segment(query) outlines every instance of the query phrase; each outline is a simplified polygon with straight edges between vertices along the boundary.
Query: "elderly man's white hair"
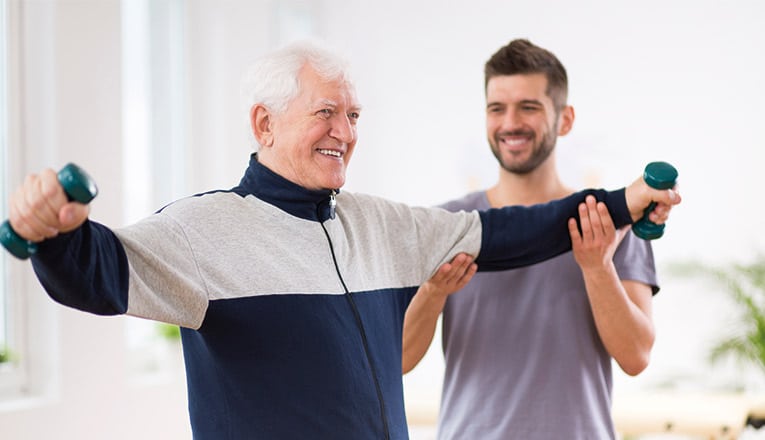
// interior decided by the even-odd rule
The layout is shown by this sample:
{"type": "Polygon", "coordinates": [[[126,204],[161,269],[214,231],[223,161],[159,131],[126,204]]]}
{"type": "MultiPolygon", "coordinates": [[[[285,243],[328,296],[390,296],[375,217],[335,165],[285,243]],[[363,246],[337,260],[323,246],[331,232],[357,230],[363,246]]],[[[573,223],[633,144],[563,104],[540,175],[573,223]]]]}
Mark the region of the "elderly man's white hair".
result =
{"type": "MultiPolygon", "coordinates": [[[[323,78],[329,80],[336,80],[351,81],[347,61],[343,58],[329,49],[316,43],[307,41],[300,41],[289,44],[258,59],[247,69],[241,83],[241,99],[247,118],[248,128],[250,123],[249,117],[251,108],[256,104],[262,104],[271,111],[278,114],[284,111],[292,99],[296,97],[300,90],[299,75],[301,68],[308,64],[323,78]]],[[[254,147],[258,147],[257,140],[252,136],[254,147]]]]}

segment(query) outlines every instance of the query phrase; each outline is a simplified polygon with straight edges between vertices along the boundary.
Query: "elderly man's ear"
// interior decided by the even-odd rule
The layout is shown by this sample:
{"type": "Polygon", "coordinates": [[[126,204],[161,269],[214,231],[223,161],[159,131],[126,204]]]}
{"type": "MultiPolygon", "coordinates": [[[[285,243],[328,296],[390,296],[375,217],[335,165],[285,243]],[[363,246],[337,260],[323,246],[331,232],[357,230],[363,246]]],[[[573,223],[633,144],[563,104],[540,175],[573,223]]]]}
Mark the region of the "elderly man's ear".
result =
{"type": "Polygon", "coordinates": [[[270,147],[273,143],[272,119],[270,111],[267,108],[260,104],[256,104],[251,108],[250,117],[251,128],[256,139],[261,146],[266,147],[270,147]]]}

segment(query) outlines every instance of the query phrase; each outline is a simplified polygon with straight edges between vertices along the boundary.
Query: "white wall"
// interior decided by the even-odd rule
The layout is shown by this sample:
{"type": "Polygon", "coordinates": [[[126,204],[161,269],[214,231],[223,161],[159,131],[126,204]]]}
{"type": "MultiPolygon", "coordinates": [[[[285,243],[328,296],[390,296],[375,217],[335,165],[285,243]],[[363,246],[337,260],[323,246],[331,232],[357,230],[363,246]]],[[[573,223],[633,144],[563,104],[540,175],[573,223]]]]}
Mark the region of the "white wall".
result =
{"type": "MultiPolygon", "coordinates": [[[[483,134],[482,63],[511,38],[526,37],[556,53],[569,70],[570,100],[578,112],[573,132],[558,143],[561,169],[568,184],[620,187],[635,179],[649,160],[667,160],[678,166],[684,203],[674,211],[665,236],[654,245],[659,265],[690,257],[710,262],[746,261],[765,248],[761,191],[765,186],[765,135],[761,129],[765,97],[765,4],[757,0],[646,1],[630,4],[591,0],[572,2],[545,0],[535,2],[474,0],[470,2],[390,0],[382,2],[189,0],[189,148],[190,192],[236,184],[245,166],[249,151],[238,102],[238,78],[247,63],[265,50],[306,31],[316,33],[347,54],[355,67],[359,94],[365,108],[359,126],[360,137],[346,190],[368,192],[415,204],[434,204],[494,181],[496,171],[483,134]]],[[[31,0],[23,3],[32,22],[27,23],[29,81],[25,81],[25,143],[31,150],[22,163],[30,170],[77,160],[93,173],[103,192],[93,207],[93,217],[108,223],[120,222],[119,107],[119,3],[115,0],[31,0]]],[[[0,411],[3,438],[48,438],[53,431],[61,438],[102,438],[114,424],[132,433],[161,429],[187,439],[184,394],[178,383],[137,389],[124,378],[123,318],[92,318],[40,300],[35,313],[54,318],[50,333],[57,382],[54,395],[23,410],[0,411]],[[92,436],[81,431],[92,423],[92,436]],[[143,426],[127,422],[136,418],[143,426]]],[[[656,383],[669,376],[729,374],[707,368],[702,359],[705,349],[731,315],[718,293],[665,277],[664,289],[654,300],[658,338],[651,367],[640,378],[616,384],[656,383]]],[[[439,391],[440,360],[436,349],[406,380],[410,395],[439,391]]],[[[29,295],[43,296],[37,287],[29,295]]]]}
{"type": "MultiPolygon", "coordinates": [[[[558,157],[565,180],[573,186],[597,185],[615,189],[633,180],[650,160],[666,160],[678,167],[684,203],[674,211],[665,236],[654,244],[659,268],[675,261],[695,258],[712,264],[750,261],[754,255],[765,252],[762,193],[765,183],[765,135],[762,130],[765,66],[765,3],[754,1],[649,1],[630,4],[591,0],[567,2],[549,0],[533,2],[476,0],[471,2],[393,1],[348,5],[335,18],[342,24],[327,31],[333,43],[346,47],[357,66],[361,99],[366,107],[359,126],[360,136],[347,188],[379,194],[417,204],[434,204],[495,181],[496,167],[484,137],[482,64],[495,50],[513,38],[525,37],[555,52],[569,70],[570,100],[578,114],[572,133],[558,141],[558,157]]],[[[649,369],[636,379],[617,376],[617,390],[658,384],[683,377],[702,389],[710,382],[742,384],[752,377],[735,368],[710,367],[705,360],[708,348],[737,318],[723,294],[710,285],[674,279],[661,270],[663,289],[653,302],[658,337],[649,369]]],[[[441,349],[437,339],[423,364],[404,379],[410,398],[440,386],[441,349]]],[[[761,387],[761,376],[753,380],[761,387]]]]}

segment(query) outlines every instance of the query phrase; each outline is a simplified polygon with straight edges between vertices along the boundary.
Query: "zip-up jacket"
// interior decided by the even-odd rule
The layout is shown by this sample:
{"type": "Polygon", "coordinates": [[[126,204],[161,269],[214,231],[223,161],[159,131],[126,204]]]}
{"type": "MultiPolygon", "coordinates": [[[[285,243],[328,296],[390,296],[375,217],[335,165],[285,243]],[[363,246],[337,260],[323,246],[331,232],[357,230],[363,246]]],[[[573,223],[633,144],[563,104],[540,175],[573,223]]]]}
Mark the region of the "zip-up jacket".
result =
{"type": "Polygon", "coordinates": [[[460,251],[477,256],[478,270],[501,270],[532,264],[570,250],[566,219],[577,216],[577,206],[589,193],[606,202],[618,227],[631,222],[623,191],[589,190],[543,205],[454,213],[438,208],[418,208],[366,195],[332,191],[312,191],[298,186],[261,165],[254,154],[240,184],[230,190],[211,192],[181,199],[134,225],[113,230],[90,219],[75,231],[42,242],[32,260],[35,272],[51,298],[65,305],[101,315],[125,314],[181,325],[191,423],[195,440],[274,439],[408,439],[401,372],[402,328],[405,311],[418,286],[460,251]]]}

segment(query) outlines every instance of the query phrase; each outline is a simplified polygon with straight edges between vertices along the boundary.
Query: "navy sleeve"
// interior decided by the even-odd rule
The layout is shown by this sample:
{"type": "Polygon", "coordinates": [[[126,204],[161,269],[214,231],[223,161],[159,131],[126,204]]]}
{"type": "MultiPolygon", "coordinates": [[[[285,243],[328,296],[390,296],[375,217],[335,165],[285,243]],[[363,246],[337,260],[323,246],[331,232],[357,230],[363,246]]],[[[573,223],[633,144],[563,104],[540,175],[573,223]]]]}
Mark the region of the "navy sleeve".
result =
{"type": "Polygon", "coordinates": [[[52,299],[66,306],[100,315],[114,315],[126,313],[128,305],[129,272],[126,253],[119,240],[109,228],[93,221],[87,220],[81,227],[73,231],[42,242],[38,246],[38,252],[31,257],[33,268],[40,282],[52,299]]]}
{"type": "Polygon", "coordinates": [[[509,206],[479,212],[482,224],[482,240],[481,249],[476,261],[479,271],[493,271],[510,269],[534,264],[561,254],[572,249],[567,223],[569,218],[578,218],[578,205],[585,200],[585,195],[594,195],[598,201],[604,201],[617,228],[630,224],[632,220],[626,202],[624,189],[611,192],[600,190],[587,190],[575,193],[565,198],[534,206],[509,206]]]}

